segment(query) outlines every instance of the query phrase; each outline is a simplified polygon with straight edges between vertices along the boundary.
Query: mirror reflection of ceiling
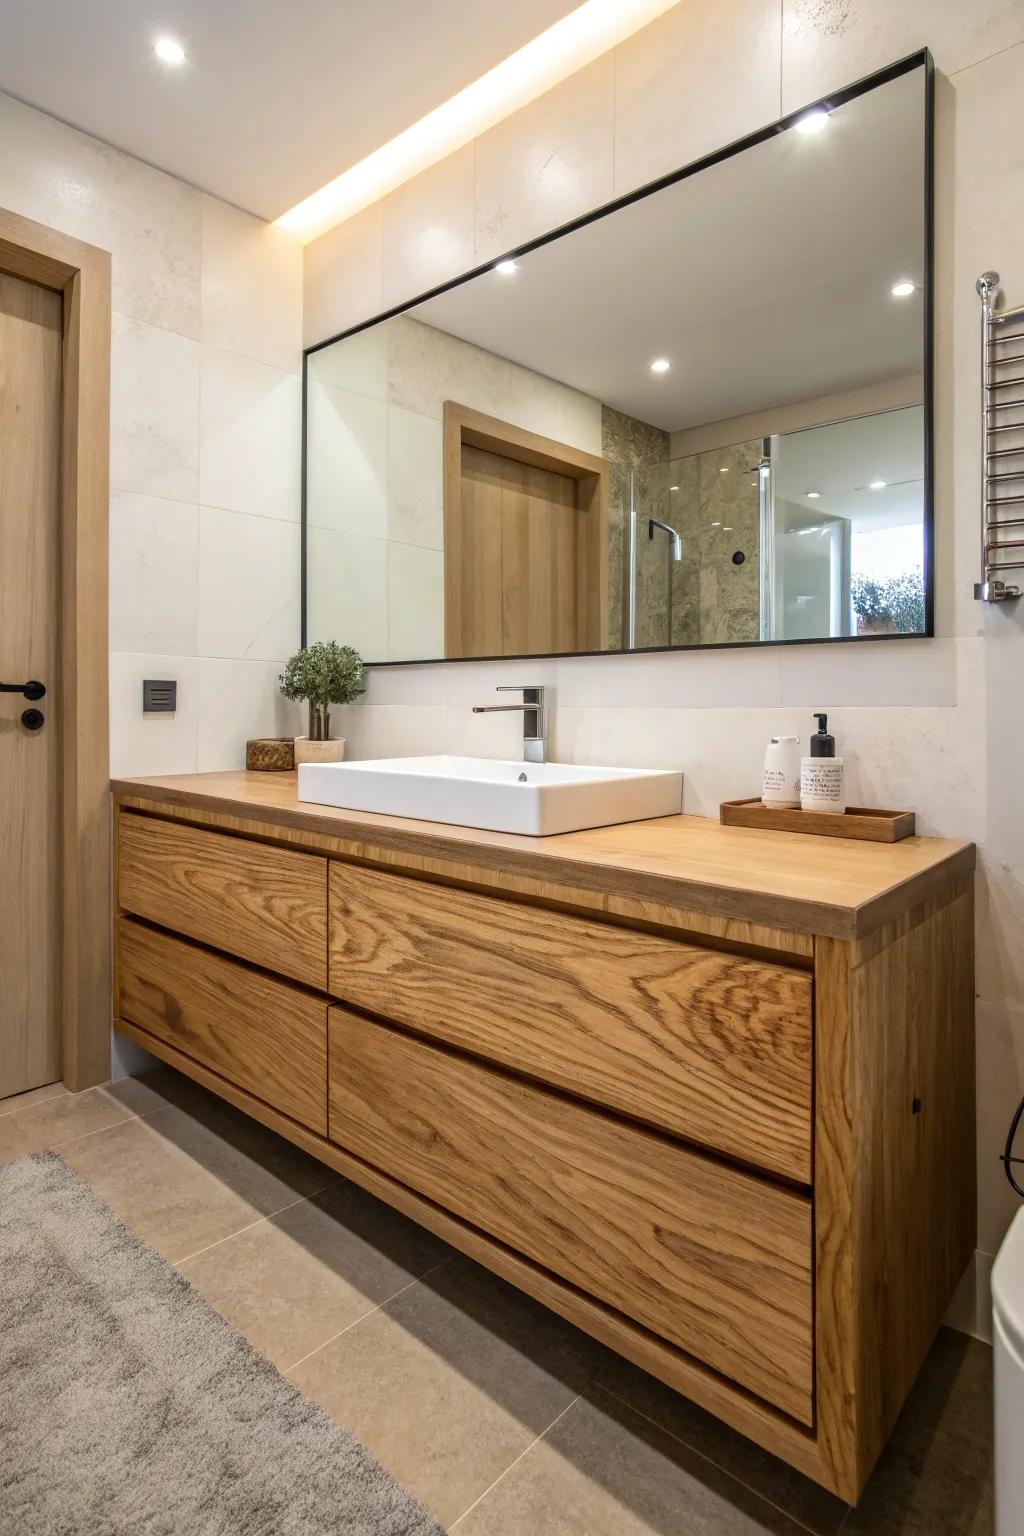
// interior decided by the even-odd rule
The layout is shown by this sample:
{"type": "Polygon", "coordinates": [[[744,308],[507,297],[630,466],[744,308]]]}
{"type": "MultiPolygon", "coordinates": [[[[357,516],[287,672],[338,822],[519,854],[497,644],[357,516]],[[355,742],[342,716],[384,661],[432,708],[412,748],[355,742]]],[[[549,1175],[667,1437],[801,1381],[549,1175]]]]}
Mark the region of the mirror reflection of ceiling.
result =
{"type": "Polygon", "coordinates": [[[416,318],[559,381],[667,432],[920,373],[923,341],[922,295],[896,300],[889,290],[900,280],[923,283],[924,70],[918,69],[834,109],[823,132],[807,136],[793,129],[519,258],[514,274],[487,273],[413,309],[416,318]],[[656,358],[668,358],[673,366],[656,377],[648,366],[656,358]]]}
{"type": "Polygon", "coordinates": [[[791,504],[806,508],[812,519],[815,512],[848,519],[856,532],[921,523],[922,518],[924,409],[917,406],[848,420],[785,435],[780,452],[780,493],[791,504]]]}

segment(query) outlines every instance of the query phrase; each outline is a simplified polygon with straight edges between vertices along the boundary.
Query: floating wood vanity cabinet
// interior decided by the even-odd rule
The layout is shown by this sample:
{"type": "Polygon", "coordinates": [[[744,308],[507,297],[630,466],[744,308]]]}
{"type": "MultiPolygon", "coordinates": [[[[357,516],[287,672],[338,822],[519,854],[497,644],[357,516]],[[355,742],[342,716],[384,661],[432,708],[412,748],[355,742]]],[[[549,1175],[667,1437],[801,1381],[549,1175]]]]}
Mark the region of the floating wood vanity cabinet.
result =
{"type": "Polygon", "coordinates": [[[974,1250],[973,846],[918,837],[893,845],[817,840],[680,816],[537,840],[299,804],[294,776],[230,773],[115,782],[117,1028],[418,1221],[850,1502],[858,1497],[974,1250]]]}

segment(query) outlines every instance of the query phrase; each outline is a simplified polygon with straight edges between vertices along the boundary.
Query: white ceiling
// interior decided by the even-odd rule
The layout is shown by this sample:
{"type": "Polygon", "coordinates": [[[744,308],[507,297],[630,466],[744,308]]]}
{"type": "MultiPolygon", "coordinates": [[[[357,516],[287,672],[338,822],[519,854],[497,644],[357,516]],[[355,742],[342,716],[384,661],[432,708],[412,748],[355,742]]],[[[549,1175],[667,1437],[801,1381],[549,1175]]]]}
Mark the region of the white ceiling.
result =
{"type": "Polygon", "coordinates": [[[388,140],[574,9],[580,0],[517,0],[512,4],[433,0],[152,0],[3,0],[0,4],[0,89],[263,218],[273,219],[388,140]],[[152,41],[169,34],[187,47],[188,63],[171,70],[153,58],[152,41]]]}
{"type": "Polygon", "coordinates": [[[810,522],[821,512],[851,520],[855,532],[920,523],[923,518],[923,452],[924,410],[919,405],[786,434],[781,438],[773,465],[776,500],[804,510],[810,522]],[[870,490],[871,481],[884,480],[884,489],[870,490]],[[819,490],[820,498],[809,500],[807,490],[819,490]]]}
{"type": "Polygon", "coordinates": [[[522,257],[515,275],[486,274],[416,308],[415,317],[569,385],[642,420],[670,431],[921,372],[924,312],[920,295],[894,301],[889,289],[900,277],[922,281],[924,256],[924,70],[918,70],[835,109],[822,135],[783,134],[522,257]],[[659,355],[672,360],[670,372],[652,377],[648,364],[659,355]]]}

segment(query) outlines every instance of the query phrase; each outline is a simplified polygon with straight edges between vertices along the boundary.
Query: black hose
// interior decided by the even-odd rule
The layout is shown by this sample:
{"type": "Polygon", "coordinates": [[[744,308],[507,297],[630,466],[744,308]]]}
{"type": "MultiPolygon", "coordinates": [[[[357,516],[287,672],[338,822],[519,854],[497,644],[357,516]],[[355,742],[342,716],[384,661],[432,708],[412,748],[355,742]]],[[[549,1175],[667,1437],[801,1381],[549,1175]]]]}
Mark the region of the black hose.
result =
{"type": "Polygon", "coordinates": [[[1000,1159],[1004,1166],[1004,1170],[1011,1186],[1017,1195],[1024,1199],[1024,1190],[1018,1182],[1012,1170],[1014,1165],[1024,1164],[1024,1158],[1012,1156],[1015,1138],[1022,1119],[1024,1115],[1024,1098],[1018,1105],[1011,1122],[1004,1149],[1000,1159]]]}

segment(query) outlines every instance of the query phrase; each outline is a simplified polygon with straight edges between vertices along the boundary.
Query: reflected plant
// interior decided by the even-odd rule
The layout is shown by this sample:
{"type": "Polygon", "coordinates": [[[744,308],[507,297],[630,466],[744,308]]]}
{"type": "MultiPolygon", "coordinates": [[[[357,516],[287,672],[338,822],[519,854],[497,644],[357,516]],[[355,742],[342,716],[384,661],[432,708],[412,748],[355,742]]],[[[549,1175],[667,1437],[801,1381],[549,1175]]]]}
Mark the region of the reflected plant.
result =
{"type": "Polygon", "coordinates": [[[922,632],[925,627],[925,598],[922,572],[918,569],[884,581],[879,581],[863,576],[854,576],[851,583],[851,599],[854,610],[858,617],[860,629],[909,634],[922,632]]]}
{"type": "Polygon", "coordinates": [[[332,642],[318,641],[292,655],[279,679],[280,690],[285,699],[309,703],[309,739],[319,741],[330,738],[330,705],[350,703],[365,692],[363,660],[354,648],[332,642]]]}

